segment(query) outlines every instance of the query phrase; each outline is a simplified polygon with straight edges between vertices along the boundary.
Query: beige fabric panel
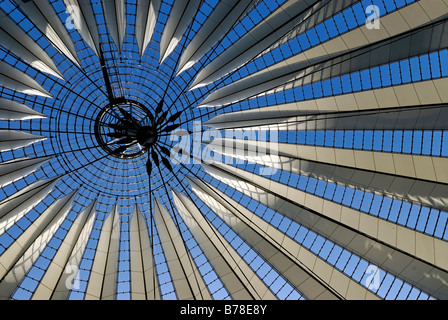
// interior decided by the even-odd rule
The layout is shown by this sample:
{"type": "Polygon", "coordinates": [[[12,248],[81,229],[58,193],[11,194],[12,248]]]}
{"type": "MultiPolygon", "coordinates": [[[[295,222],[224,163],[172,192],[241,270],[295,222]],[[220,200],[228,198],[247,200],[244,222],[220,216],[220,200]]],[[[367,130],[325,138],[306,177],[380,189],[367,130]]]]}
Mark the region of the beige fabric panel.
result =
{"type": "MultiPolygon", "coordinates": [[[[295,193],[295,197],[289,198],[284,197],[285,193],[281,191],[266,191],[267,186],[277,190],[286,190],[276,182],[270,183],[268,179],[262,176],[256,184],[244,179],[237,180],[229,174],[214,167],[206,167],[207,172],[216,178],[257,201],[314,231],[383,269],[398,276],[409,283],[438,298],[448,298],[448,278],[447,265],[436,267],[432,264],[435,260],[428,257],[425,262],[415,258],[416,249],[412,241],[412,236],[419,238],[421,234],[409,229],[401,227],[398,235],[395,228],[400,226],[362,213],[359,218],[362,222],[363,228],[350,224],[345,225],[340,223],[331,216],[330,212],[334,212],[342,206],[336,203],[326,203],[326,210],[314,211],[318,208],[309,208],[301,200],[311,198],[305,192],[295,193]],[[401,247],[407,243],[409,247],[407,251],[401,247]],[[365,232],[368,226],[374,228],[369,232],[365,232]],[[412,266],[413,274],[409,274],[410,266],[412,266]]],[[[425,250],[429,248],[428,255],[435,250],[427,242],[433,237],[425,236],[421,244],[420,254],[424,254],[425,250]]],[[[346,208],[341,208],[344,218],[349,219],[354,209],[347,212],[346,208]]],[[[433,246],[445,246],[446,242],[441,241],[433,246]]],[[[442,249],[437,252],[441,255],[442,249]]]]}
{"type": "Polygon", "coordinates": [[[106,262],[104,274],[104,279],[101,296],[101,299],[106,300],[115,300],[117,292],[118,270],[118,265],[120,249],[120,240],[121,230],[120,215],[118,211],[118,207],[119,206],[115,205],[113,216],[112,228],[109,242],[110,241],[107,255],[106,256],[106,262]]]}
{"type": "Polygon", "coordinates": [[[98,28],[96,23],[96,19],[90,1],[80,0],[63,0],[64,4],[70,10],[68,10],[72,20],[72,22],[83,39],[91,48],[95,53],[98,56],[100,51],[99,37],[99,33],[98,28]]]}
{"type": "Polygon", "coordinates": [[[126,17],[125,0],[102,0],[104,15],[106,23],[109,33],[113,40],[118,50],[119,54],[121,54],[126,27],[126,17]]]}
{"type": "Polygon", "coordinates": [[[67,216],[72,206],[73,201],[76,191],[56,201],[51,205],[34,221],[0,257],[0,299],[9,299],[20,284],[39,256],[67,216]]]}
{"type": "Polygon", "coordinates": [[[149,1],[145,0],[138,0],[137,3],[136,14],[135,27],[136,39],[138,44],[140,57],[142,56],[148,44],[151,39],[155,29],[156,24],[160,6],[160,0],[153,0],[149,1]]]}
{"type": "Polygon", "coordinates": [[[219,277],[232,298],[236,300],[251,300],[263,294],[251,292],[251,288],[247,282],[247,278],[253,278],[253,271],[246,265],[242,267],[235,265],[235,258],[241,264],[245,264],[243,260],[236,258],[238,255],[232,248],[226,247],[219,235],[216,235],[216,231],[204,218],[202,214],[192,201],[182,194],[173,191],[173,197],[177,210],[203,252],[209,262],[219,277]],[[241,271],[243,269],[247,271],[243,274],[241,271]]]}
{"type": "Polygon", "coordinates": [[[46,139],[45,136],[36,135],[32,134],[22,131],[11,130],[7,129],[8,130],[0,130],[0,152],[18,149],[19,148],[23,148],[30,145],[35,143],[46,139]]]}
{"type": "Polygon", "coordinates": [[[54,178],[37,181],[29,185],[8,197],[0,202],[0,234],[3,234],[10,227],[27,213],[35,206],[39,203],[48,195],[59,180],[59,178],[54,178]]]}
{"type": "MultiPolygon", "coordinates": [[[[399,9],[391,13],[381,17],[381,29],[370,30],[364,25],[302,52],[250,75],[213,92],[202,101],[200,106],[219,106],[237,102],[261,93],[267,93],[288,82],[285,88],[302,85],[337,75],[400,59],[421,53],[415,51],[422,51],[426,49],[422,42],[417,39],[411,44],[404,39],[402,44],[389,43],[385,46],[379,46],[375,44],[398,34],[403,34],[437,19],[441,19],[448,14],[448,6],[438,1],[438,10],[432,10],[434,6],[434,0],[423,0],[399,9]],[[349,63],[336,62],[334,66],[327,59],[343,56],[341,59],[349,61],[349,63]],[[397,50],[401,47],[409,46],[409,50],[397,50]],[[425,12],[424,7],[431,11],[431,17],[425,12]],[[417,18],[413,18],[415,12],[422,13],[417,18]],[[361,53],[347,53],[359,49],[361,53]],[[363,47],[374,45],[367,50],[363,47]],[[265,79],[274,79],[269,81],[265,79]]],[[[440,28],[436,32],[444,32],[440,28]]],[[[423,33],[433,31],[423,30],[423,33]]],[[[444,47],[443,43],[438,47],[444,47]]],[[[438,36],[439,40],[444,38],[438,36]]]]}
{"type": "Polygon", "coordinates": [[[37,170],[51,159],[51,157],[31,158],[26,157],[24,158],[19,158],[7,161],[0,163],[0,189],[14,182],[27,176],[31,173],[37,170]]]}
{"type": "Polygon", "coordinates": [[[211,297],[205,284],[191,256],[184,246],[186,246],[179,232],[173,219],[168,212],[158,200],[155,201],[155,213],[154,217],[155,223],[171,277],[178,300],[190,300],[194,299],[201,300],[209,300],[211,297]]]}
{"type": "Polygon", "coordinates": [[[96,201],[94,201],[84,210],[80,213],[71,226],[64,238],[52,260],[31,298],[33,300],[48,300],[53,298],[57,299],[60,298],[64,299],[64,296],[68,296],[70,284],[67,281],[67,287],[64,279],[69,275],[66,268],[67,264],[73,258],[72,262],[76,265],[79,258],[78,253],[83,250],[81,248],[85,247],[86,238],[90,233],[93,221],[92,223],[86,225],[86,222],[94,218],[96,201]],[[83,237],[79,237],[82,233],[83,237]],[[75,252],[74,248],[78,249],[75,252]]]}
{"type": "Polygon", "coordinates": [[[349,6],[354,0],[341,2],[326,4],[323,7],[321,2],[314,0],[298,1],[300,0],[290,0],[283,4],[246,34],[236,41],[233,46],[223,52],[200,71],[194,80],[190,88],[196,88],[207,85],[226,75],[258,55],[262,52],[276,47],[279,41],[282,41],[285,36],[288,36],[290,31],[297,29],[303,32],[307,30],[327,17],[345,6],[349,6]]]}
{"type": "MultiPolygon", "coordinates": [[[[445,278],[448,267],[448,258],[445,253],[448,248],[447,242],[369,215],[322,198],[282,184],[228,165],[216,163],[211,167],[207,167],[208,173],[220,180],[224,179],[225,183],[233,186],[241,179],[240,186],[245,181],[253,181],[253,184],[259,186],[280,197],[290,199],[295,203],[317,213],[326,218],[355,231],[351,233],[342,233],[341,235],[349,236],[346,240],[347,245],[354,241],[351,245],[355,245],[359,239],[355,237],[357,233],[372,238],[388,247],[405,254],[401,261],[392,258],[392,254],[383,262],[386,270],[393,269],[407,279],[412,279],[411,271],[425,275],[417,281],[418,285],[436,295],[445,296],[447,287],[445,278]],[[220,168],[235,175],[230,179],[224,177],[220,168]]],[[[373,246],[369,254],[376,255],[377,251],[373,246]]]]}
{"type": "Polygon", "coordinates": [[[300,157],[307,160],[347,167],[389,174],[439,183],[448,183],[448,172],[446,169],[448,165],[448,158],[419,155],[413,155],[374,151],[346,149],[340,148],[332,148],[316,146],[283,144],[279,144],[279,151],[285,154],[287,149],[295,155],[300,155],[300,157]]]}
{"type": "Polygon", "coordinates": [[[42,119],[47,117],[47,116],[29,107],[24,104],[19,103],[15,101],[0,97],[0,120],[19,120],[42,119]]]}
{"type": "Polygon", "coordinates": [[[21,28],[7,15],[2,11],[0,14],[0,37],[2,40],[2,47],[10,51],[34,68],[40,71],[51,75],[62,80],[64,79],[62,73],[57,68],[53,61],[43,49],[21,28]]]}
{"type": "Polygon", "coordinates": [[[214,199],[214,207],[219,208],[218,212],[233,217],[232,229],[246,239],[251,246],[261,254],[292,284],[309,299],[324,299],[353,298],[353,292],[347,289],[356,291],[360,299],[377,299],[377,297],[336,269],[325,263],[318,257],[269,224],[228,196],[219,192],[213,187],[195,180],[196,184],[207,190],[214,199]]]}
{"type": "Polygon", "coordinates": [[[159,60],[159,64],[162,64],[165,59],[173,52],[187,29],[190,22],[195,16],[200,4],[201,0],[186,0],[184,1],[180,1],[174,2],[166,22],[160,41],[159,60]]]}
{"type": "Polygon", "coordinates": [[[85,209],[88,212],[86,221],[82,221],[82,230],[77,238],[63,272],[51,296],[51,300],[68,300],[71,290],[80,288],[80,284],[78,278],[79,274],[80,264],[92,231],[95,220],[96,205],[96,201],[95,201],[85,209]]]}
{"type": "Polygon", "coordinates": [[[48,98],[52,98],[52,95],[47,91],[35,80],[29,76],[25,73],[18,69],[13,67],[4,61],[0,59],[0,83],[5,87],[16,91],[24,94],[35,95],[44,97],[48,98]]]}
{"type": "Polygon", "coordinates": [[[58,16],[49,2],[43,1],[36,2],[32,1],[17,0],[16,2],[19,6],[21,11],[27,16],[49,41],[50,43],[58,49],[72,61],[80,67],[80,63],[78,59],[74,45],[66,29],[62,23],[60,17],[58,16]]]}
{"type": "Polygon", "coordinates": [[[104,279],[105,270],[106,266],[106,262],[109,250],[112,228],[114,218],[115,206],[114,209],[110,212],[104,221],[100,233],[97,246],[93,260],[87,285],[85,295],[85,300],[97,300],[101,299],[101,295],[104,279]]]}
{"type": "MultiPolygon", "coordinates": [[[[208,223],[203,217],[196,217],[198,222],[212,242],[216,245],[219,251],[230,265],[233,270],[237,272],[242,282],[251,293],[255,300],[276,300],[276,297],[259,277],[241,257],[239,254],[214,226],[208,223]]],[[[221,213],[222,206],[218,203],[193,180],[189,179],[193,192],[217,214],[221,213]]],[[[237,221],[236,217],[231,216],[225,212],[219,216],[225,223],[231,227],[237,221]]]]}
{"type": "Polygon", "coordinates": [[[340,165],[328,162],[333,153],[332,148],[326,148],[321,152],[327,152],[331,155],[325,157],[327,162],[320,162],[302,158],[295,145],[280,143],[272,143],[276,147],[271,149],[269,144],[263,141],[222,138],[216,138],[211,142],[206,144],[206,148],[225,156],[225,162],[235,159],[259,164],[273,169],[273,174],[277,170],[282,170],[330,182],[344,185],[353,188],[421,205],[443,210],[448,210],[448,185],[430,181],[426,181],[410,177],[402,176],[354,167],[340,165]]]}
{"type": "Polygon", "coordinates": [[[160,299],[160,295],[158,287],[153,258],[147,226],[142,214],[137,205],[136,205],[131,219],[129,232],[130,234],[130,256],[131,290],[131,300],[145,300],[160,299]]]}

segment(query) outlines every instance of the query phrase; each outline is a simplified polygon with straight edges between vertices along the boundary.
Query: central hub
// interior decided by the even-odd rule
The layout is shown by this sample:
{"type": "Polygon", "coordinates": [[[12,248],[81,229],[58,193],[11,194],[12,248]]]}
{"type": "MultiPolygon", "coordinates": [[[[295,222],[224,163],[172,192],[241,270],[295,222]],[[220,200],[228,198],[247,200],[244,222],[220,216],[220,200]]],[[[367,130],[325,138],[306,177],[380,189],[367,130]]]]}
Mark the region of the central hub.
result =
{"type": "Polygon", "coordinates": [[[136,158],[144,153],[157,142],[157,131],[156,124],[152,120],[154,117],[150,110],[140,103],[132,100],[120,99],[116,99],[115,103],[106,105],[99,113],[96,119],[94,128],[96,138],[101,148],[111,155],[118,158],[136,158]]]}
{"type": "Polygon", "coordinates": [[[136,133],[136,138],[139,144],[147,147],[151,147],[157,140],[157,133],[156,128],[155,128],[151,126],[143,126],[138,129],[136,133]]]}
{"type": "Polygon", "coordinates": [[[169,159],[171,155],[170,151],[158,137],[165,136],[180,126],[183,123],[179,121],[184,110],[179,110],[173,114],[169,114],[170,110],[164,110],[164,100],[162,99],[154,109],[154,113],[152,113],[142,104],[132,100],[127,100],[123,98],[115,98],[106,106],[100,111],[96,119],[94,128],[95,132],[95,136],[101,148],[109,154],[120,159],[136,158],[149,150],[146,165],[148,176],[151,176],[153,164],[158,167],[161,165],[165,166],[170,172],[174,172],[169,159]]]}

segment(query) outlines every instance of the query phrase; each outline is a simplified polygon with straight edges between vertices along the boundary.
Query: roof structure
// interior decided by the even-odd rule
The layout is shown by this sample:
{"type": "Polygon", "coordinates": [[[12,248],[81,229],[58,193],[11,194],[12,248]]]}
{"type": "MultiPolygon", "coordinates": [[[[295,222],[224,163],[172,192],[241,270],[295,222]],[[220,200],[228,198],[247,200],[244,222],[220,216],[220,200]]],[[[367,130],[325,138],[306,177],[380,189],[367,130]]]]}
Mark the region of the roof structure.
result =
{"type": "Polygon", "coordinates": [[[0,0],[0,299],[7,300],[160,300],[257,300],[448,299],[448,0],[44,0],[40,1],[0,0]]]}

